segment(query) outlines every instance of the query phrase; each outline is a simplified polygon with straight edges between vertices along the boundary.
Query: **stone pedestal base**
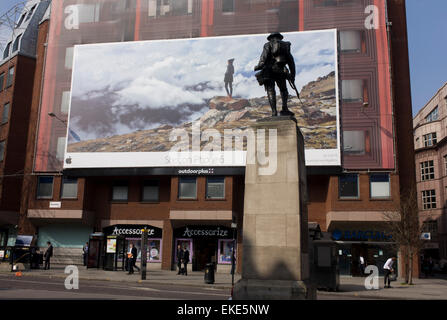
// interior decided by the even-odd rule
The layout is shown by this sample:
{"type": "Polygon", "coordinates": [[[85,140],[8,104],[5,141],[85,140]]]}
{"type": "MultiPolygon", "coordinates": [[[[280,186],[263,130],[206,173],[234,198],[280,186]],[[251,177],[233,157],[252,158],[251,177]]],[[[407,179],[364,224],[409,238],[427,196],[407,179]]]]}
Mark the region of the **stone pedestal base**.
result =
{"type": "Polygon", "coordinates": [[[310,284],[306,281],[275,280],[264,280],[242,279],[236,283],[233,292],[233,300],[310,300],[316,299],[316,290],[310,286],[310,284]]]}

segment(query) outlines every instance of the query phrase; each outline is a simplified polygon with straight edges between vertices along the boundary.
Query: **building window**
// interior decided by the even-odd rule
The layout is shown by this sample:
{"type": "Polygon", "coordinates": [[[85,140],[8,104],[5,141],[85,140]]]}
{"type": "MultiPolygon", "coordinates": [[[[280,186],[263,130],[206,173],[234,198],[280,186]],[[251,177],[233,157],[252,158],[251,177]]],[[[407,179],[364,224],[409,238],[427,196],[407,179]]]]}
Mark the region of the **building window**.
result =
{"type": "Polygon", "coordinates": [[[21,35],[19,35],[14,42],[12,52],[14,52],[18,50],[19,48],[20,41],[21,37],[21,35]]]}
{"type": "Polygon", "coordinates": [[[148,17],[169,16],[179,16],[192,14],[193,0],[149,0],[148,13],[148,17]]]}
{"type": "Polygon", "coordinates": [[[20,27],[20,26],[22,23],[26,15],[26,13],[23,13],[20,18],[17,24],[16,28],[20,27]]]}
{"type": "Polygon", "coordinates": [[[146,180],[148,181],[144,181],[142,193],[142,201],[147,202],[159,202],[159,181],[157,180],[146,180]]]}
{"type": "Polygon", "coordinates": [[[4,85],[4,80],[5,74],[4,72],[0,74],[0,93],[3,89],[4,85]]]}
{"type": "Polygon", "coordinates": [[[341,6],[352,5],[354,2],[354,0],[313,0],[313,3],[314,7],[328,7],[341,6]]]}
{"type": "Polygon", "coordinates": [[[423,208],[424,210],[435,209],[436,207],[436,195],[435,190],[425,190],[427,191],[422,191],[422,198],[423,208]]]}
{"type": "Polygon", "coordinates": [[[342,199],[357,199],[360,197],[359,196],[358,174],[347,174],[339,176],[339,197],[342,199]]]}
{"type": "Polygon", "coordinates": [[[436,106],[436,107],[425,119],[426,123],[432,122],[438,120],[439,118],[438,110],[438,106],[436,106]]]}
{"type": "Polygon", "coordinates": [[[12,85],[14,76],[14,66],[13,66],[9,68],[7,80],[6,85],[6,87],[10,87],[12,85]]]}
{"type": "Polygon", "coordinates": [[[423,136],[424,140],[424,145],[425,147],[429,147],[435,145],[437,142],[437,136],[435,131],[434,133],[430,133],[423,136]]]}
{"type": "Polygon", "coordinates": [[[53,197],[53,182],[54,178],[51,176],[39,176],[38,178],[37,193],[37,198],[40,199],[52,199],[53,197]]]}
{"type": "Polygon", "coordinates": [[[0,162],[4,160],[5,146],[5,141],[1,141],[0,144],[0,162]]]}
{"type": "Polygon", "coordinates": [[[225,197],[225,177],[207,177],[206,192],[206,198],[209,199],[224,199],[225,197]]]}
{"type": "Polygon", "coordinates": [[[2,114],[2,120],[1,124],[3,124],[7,123],[9,119],[9,115],[10,105],[9,103],[6,103],[4,106],[2,114]]]}
{"type": "Polygon", "coordinates": [[[68,69],[72,69],[73,61],[73,56],[74,48],[72,47],[68,47],[67,49],[66,47],[65,64],[65,68],[68,69]]]}
{"type": "Polygon", "coordinates": [[[424,221],[423,224],[422,228],[423,232],[425,232],[430,233],[431,237],[436,237],[438,233],[438,224],[436,220],[431,220],[427,221],[424,221]]]}
{"type": "Polygon", "coordinates": [[[447,155],[444,156],[445,171],[445,175],[447,176],[447,155]]]}
{"type": "Polygon", "coordinates": [[[75,199],[77,198],[78,188],[78,180],[77,178],[73,178],[63,177],[62,186],[62,190],[61,195],[62,193],[62,199],[75,199]]]}
{"type": "Polygon", "coordinates": [[[429,161],[422,162],[420,163],[421,175],[421,181],[431,180],[435,179],[434,168],[434,162],[433,160],[429,160],[429,161]]]}
{"type": "Polygon", "coordinates": [[[223,0],[222,3],[222,12],[232,12],[236,11],[234,9],[235,5],[234,0],[223,0]]]}
{"type": "Polygon", "coordinates": [[[348,103],[359,103],[364,102],[368,100],[366,91],[366,87],[364,84],[364,80],[358,79],[354,79],[356,80],[342,80],[342,98],[343,102],[348,103]]]}
{"type": "Polygon", "coordinates": [[[178,198],[181,199],[196,199],[197,197],[197,181],[196,177],[179,177],[178,198]]]}
{"type": "Polygon", "coordinates": [[[69,110],[70,96],[70,91],[63,91],[62,94],[61,108],[60,109],[62,114],[68,114],[69,110]]]}
{"type": "Polygon", "coordinates": [[[65,147],[66,137],[58,137],[57,140],[56,154],[56,158],[59,160],[63,160],[64,159],[65,151],[65,147]]]}
{"type": "Polygon", "coordinates": [[[389,174],[384,173],[386,174],[371,174],[370,177],[370,195],[372,199],[377,198],[390,198],[390,178],[389,174]]]}
{"type": "Polygon", "coordinates": [[[363,155],[370,152],[370,148],[369,133],[366,131],[357,130],[355,131],[343,131],[343,153],[351,155],[363,155]]]}
{"type": "Polygon", "coordinates": [[[127,201],[128,199],[128,187],[127,182],[116,182],[113,187],[112,198],[113,201],[127,201]]]}
{"type": "Polygon", "coordinates": [[[32,16],[36,7],[36,5],[34,5],[30,10],[28,16],[27,15],[26,21],[28,21],[32,16]]]}
{"type": "Polygon", "coordinates": [[[10,47],[12,42],[9,42],[6,47],[3,53],[3,59],[6,59],[9,55],[10,47]]]}
{"type": "Polygon", "coordinates": [[[366,51],[366,45],[364,39],[364,34],[362,31],[358,30],[348,30],[344,31],[340,31],[340,44],[341,52],[346,53],[365,53],[366,51]]]}

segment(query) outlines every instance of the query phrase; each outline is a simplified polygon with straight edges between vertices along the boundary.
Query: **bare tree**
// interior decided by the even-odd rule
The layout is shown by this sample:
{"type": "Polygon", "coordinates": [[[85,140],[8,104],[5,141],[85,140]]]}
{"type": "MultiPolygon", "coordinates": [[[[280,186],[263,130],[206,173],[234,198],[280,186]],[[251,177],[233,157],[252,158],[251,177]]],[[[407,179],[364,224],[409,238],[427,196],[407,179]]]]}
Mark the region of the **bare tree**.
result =
{"type": "Polygon", "coordinates": [[[385,212],[384,215],[388,225],[389,230],[393,236],[397,249],[401,251],[402,258],[405,266],[405,282],[411,286],[413,283],[413,277],[414,273],[413,266],[415,255],[417,258],[423,245],[423,240],[421,239],[422,229],[419,219],[419,211],[416,186],[412,186],[403,193],[401,198],[399,211],[391,212],[385,212]]]}

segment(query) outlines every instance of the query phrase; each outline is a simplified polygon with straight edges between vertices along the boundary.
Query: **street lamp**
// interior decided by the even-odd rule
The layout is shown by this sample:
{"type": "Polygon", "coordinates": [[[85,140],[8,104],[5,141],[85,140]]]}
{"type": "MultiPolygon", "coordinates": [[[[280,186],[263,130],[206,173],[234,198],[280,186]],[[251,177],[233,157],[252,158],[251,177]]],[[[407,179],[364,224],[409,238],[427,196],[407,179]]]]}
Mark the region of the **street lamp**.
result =
{"type": "Polygon", "coordinates": [[[67,121],[60,118],[54,113],[53,112],[49,112],[48,115],[53,118],[56,118],[57,119],[65,125],[67,124],[67,121]]]}
{"type": "Polygon", "coordinates": [[[233,231],[233,236],[232,254],[231,260],[232,262],[231,275],[232,273],[232,289],[234,286],[234,282],[235,264],[235,251],[236,243],[235,234],[237,227],[237,223],[232,222],[231,227],[233,231]]]}

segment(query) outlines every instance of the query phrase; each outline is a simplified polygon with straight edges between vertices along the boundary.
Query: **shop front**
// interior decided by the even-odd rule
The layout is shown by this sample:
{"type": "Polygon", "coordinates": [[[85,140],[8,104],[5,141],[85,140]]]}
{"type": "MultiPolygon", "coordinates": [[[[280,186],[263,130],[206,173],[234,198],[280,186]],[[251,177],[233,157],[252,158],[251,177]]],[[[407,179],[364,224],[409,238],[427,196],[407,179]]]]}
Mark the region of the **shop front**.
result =
{"type": "Polygon", "coordinates": [[[366,266],[371,265],[377,266],[380,276],[384,274],[383,266],[388,258],[395,256],[397,257],[397,251],[391,234],[383,230],[359,229],[336,229],[331,232],[332,238],[337,244],[337,251],[339,262],[340,275],[362,276],[360,260],[362,256],[366,266]]]}
{"type": "MultiPolygon", "coordinates": [[[[203,271],[207,263],[214,263],[217,268],[217,272],[231,272],[233,244],[236,246],[236,242],[232,240],[236,238],[236,230],[222,226],[206,226],[198,225],[196,226],[186,226],[174,230],[174,261],[177,261],[177,246],[186,247],[190,253],[190,262],[192,265],[192,271],[203,271]]],[[[234,251],[236,257],[237,248],[234,251]]]]}
{"type": "MultiPolygon", "coordinates": [[[[126,257],[124,255],[128,252],[131,242],[136,247],[138,252],[137,261],[137,266],[139,266],[141,262],[141,241],[142,229],[147,228],[148,230],[147,257],[147,268],[152,269],[161,269],[162,255],[162,229],[160,228],[148,225],[115,225],[104,228],[103,231],[105,236],[109,241],[109,247],[113,242],[114,237],[122,238],[124,241],[118,241],[119,247],[116,251],[118,255],[115,260],[122,261],[126,261],[126,257]],[[120,247],[123,246],[124,250],[120,247]]],[[[124,266],[128,266],[126,262],[124,266]]]]}

